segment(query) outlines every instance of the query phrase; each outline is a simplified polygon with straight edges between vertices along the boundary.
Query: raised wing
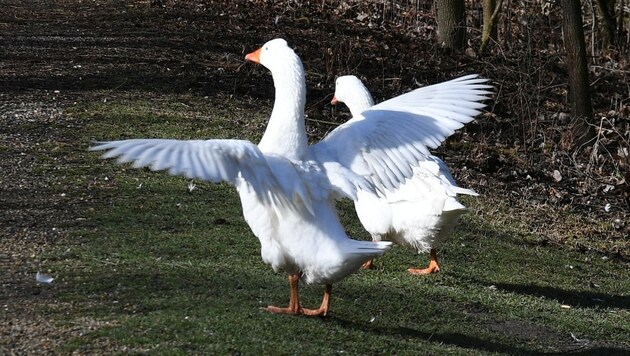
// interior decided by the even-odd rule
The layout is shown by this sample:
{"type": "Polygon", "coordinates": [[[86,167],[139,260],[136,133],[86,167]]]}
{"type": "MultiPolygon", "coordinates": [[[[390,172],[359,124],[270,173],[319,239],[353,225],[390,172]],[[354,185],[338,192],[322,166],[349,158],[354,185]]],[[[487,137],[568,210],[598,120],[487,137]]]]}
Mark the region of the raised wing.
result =
{"type": "Polygon", "coordinates": [[[373,106],[365,111],[376,111],[380,110],[408,112],[413,114],[430,116],[439,121],[440,126],[451,127],[453,131],[460,128],[466,123],[471,122],[485,105],[481,102],[488,99],[493,87],[487,84],[488,79],[480,78],[476,73],[440,83],[420,88],[382,102],[373,106]]]}
{"type": "Polygon", "coordinates": [[[364,111],[361,116],[350,120],[333,131],[319,143],[312,147],[313,153],[321,162],[336,161],[358,174],[367,178],[379,191],[396,189],[400,184],[413,175],[412,167],[430,155],[429,149],[438,147],[445,139],[474,118],[485,105],[480,102],[488,98],[491,86],[484,84],[487,80],[471,75],[450,81],[418,89],[378,104],[364,111]]]}
{"type": "Polygon", "coordinates": [[[303,196],[305,191],[300,182],[291,181],[275,175],[276,172],[298,175],[291,171],[290,162],[277,162],[282,159],[274,157],[266,157],[252,142],[241,140],[189,140],[149,139],[132,139],[119,141],[99,142],[89,150],[96,151],[108,151],[103,154],[102,158],[111,158],[118,157],[118,163],[132,162],[134,168],[149,166],[153,170],[163,170],[168,169],[169,174],[215,182],[225,181],[237,186],[239,178],[245,180],[254,190],[261,202],[276,204],[288,204],[296,194],[307,200],[304,204],[309,205],[308,196],[303,196]]]}

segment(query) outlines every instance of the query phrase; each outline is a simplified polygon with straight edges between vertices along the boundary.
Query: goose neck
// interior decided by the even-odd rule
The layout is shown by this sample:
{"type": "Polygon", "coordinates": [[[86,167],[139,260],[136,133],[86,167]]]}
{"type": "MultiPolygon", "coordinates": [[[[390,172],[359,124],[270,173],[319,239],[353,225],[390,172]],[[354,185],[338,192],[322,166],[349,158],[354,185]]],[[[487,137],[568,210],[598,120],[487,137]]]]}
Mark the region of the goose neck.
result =
{"type": "Polygon", "coordinates": [[[275,90],[275,100],[272,113],[266,130],[259,145],[260,149],[264,152],[277,154],[293,160],[303,160],[308,147],[304,118],[304,110],[306,98],[306,87],[303,69],[301,64],[285,68],[280,72],[274,71],[273,75],[275,90]]]}
{"type": "Polygon", "coordinates": [[[374,102],[372,97],[368,90],[364,86],[360,90],[356,91],[355,98],[356,101],[354,105],[350,105],[350,109],[351,111],[352,117],[357,117],[364,111],[368,109],[374,105],[374,102]]]}

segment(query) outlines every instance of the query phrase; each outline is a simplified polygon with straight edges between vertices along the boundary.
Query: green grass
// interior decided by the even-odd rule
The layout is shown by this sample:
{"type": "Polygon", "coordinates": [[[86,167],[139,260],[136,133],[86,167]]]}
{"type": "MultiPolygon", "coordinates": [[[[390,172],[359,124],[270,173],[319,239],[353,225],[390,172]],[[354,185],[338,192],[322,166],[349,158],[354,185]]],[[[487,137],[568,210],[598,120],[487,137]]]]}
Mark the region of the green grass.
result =
{"type": "MultiPolygon", "coordinates": [[[[260,310],[269,304],[282,305],[288,303],[288,286],[285,273],[274,273],[259,257],[259,244],[244,221],[237,195],[233,187],[196,181],[197,188],[189,193],[186,179],[100,160],[97,153],[85,153],[89,141],[132,137],[197,138],[224,137],[258,139],[266,114],[243,102],[226,105],[191,97],[183,99],[154,101],[137,100],[77,105],[68,113],[86,124],[76,135],[79,145],[64,145],[58,150],[73,161],[55,172],[78,190],[90,188],[84,223],[72,229],[73,238],[64,242],[48,255],[47,266],[58,278],[55,282],[58,300],[68,307],[45,310],[51,320],[61,328],[90,323],[95,326],[65,342],[59,352],[99,353],[105,350],[184,354],[423,354],[535,353],[561,351],[628,352],[630,329],[630,283],[627,264],[595,254],[587,254],[539,244],[533,235],[508,221],[509,211],[493,220],[494,201],[483,197],[466,201],[473,208],[439,254],[442,272],[425,278],[407,275],[406,268],[426,264],[426,258],[398,246],[376,262],[377,269],[359,272],[333,287],[332,314],[325,318],[315,318],[272,315],[260,310]]],[[[340,203],[340,214],[351,236],[367,239],[348,202],[340,203]]],[[[321,286],[302,286],[302,303],[309,308],[319,306],[322,290],[321,286]]]]}

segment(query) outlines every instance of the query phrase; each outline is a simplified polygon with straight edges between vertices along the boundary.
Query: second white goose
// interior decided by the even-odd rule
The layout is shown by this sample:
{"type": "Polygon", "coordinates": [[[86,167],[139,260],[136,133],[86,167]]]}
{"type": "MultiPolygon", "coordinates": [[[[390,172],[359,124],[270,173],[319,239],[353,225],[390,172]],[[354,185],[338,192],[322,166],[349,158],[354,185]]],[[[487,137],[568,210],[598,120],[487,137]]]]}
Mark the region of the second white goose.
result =
{"type": "MultiPolygon", "coordinates": [[[[359,191],[358,198],[355,202],[355,208],[360,221],[375,241],[389,240],[401,245],[410,247],[421,253],[430,252],[430,262],[427,268],[408,268],[411,274],[421,275],[439,272],[440,268],[438,263],[436,250],[443,242],[457,224],[462,214],[467,210],[456,198],[456,194],[479,195],[472,190],[458,187],[447,166],[441,159],[433,155],[429,155],[413,169],[414,175],[395,190],[386,192],[380,196],[364,191],[359,191]]],[[[343,102],[350,110],[353,118],[362,118],[362,113],[374,105],[373,98],[361,80],[354,76],[349,75],[337,78],[335,92],[331,104],[343,102]]],[[[481,81],[473,75],[434,85],[421,88],[414,91],[415,95],[423,97],[424,100],[417,100],[419,108],[430,109],[431,105],[436,103],[443,104],[440,100],[443,95],[451,93],[460,93],[477,90],[477,86],[481,81]]],[[[365,263],[364,268],[372,268],[373,260],[365,263]]],[[[398,98],[389,100],[390,105],[396,105],[398,98]]],[[[456,99],[451,103],[454,107],[459,104],[456,99]]]]}

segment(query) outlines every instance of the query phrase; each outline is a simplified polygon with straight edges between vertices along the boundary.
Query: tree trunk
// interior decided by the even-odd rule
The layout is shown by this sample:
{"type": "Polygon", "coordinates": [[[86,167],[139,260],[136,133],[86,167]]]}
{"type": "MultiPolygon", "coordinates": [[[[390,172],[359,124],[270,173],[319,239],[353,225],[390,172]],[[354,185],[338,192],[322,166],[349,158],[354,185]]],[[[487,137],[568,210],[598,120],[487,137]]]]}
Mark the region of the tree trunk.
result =
{"type": "Polygon", "coordinates": [[[496,24],[498,20],[498,16],[500,12],[502,5],[503,0],[483,0],[483,27],[481,44],[480,49],[481,53],[485,52],[489,43],[491,39],[496,41],[496,24]]]}
{"type": "Polygon", "coordinates": [[[583,28],[583,23],[581,9],[580,0],[561,0],[562,9],[564,13],[562,26],[564,37],[564,42],[566,53],[566,60],[568,68],[570,98],[572,106],[574,121],[571,129],[574,147],[579,146],[589,141],[595,137],[595,131],[594,127],[591,123],[593,116],[590,95],[586,52],[583,28]]]}
{"type": "Polygon", "coordinates": [[[454,50],[459,50],[463,49],[465,41],[465,28],[464,5],[464,0],[435,0],[437,27],[438,43],[443,46],[454,50]]]}
{"type": "Polygon", "coordinates": [[[609,54],[611,50],[616,46],[616,21],[614,16],[615,10],[615,4],[616,0],[597,0],[598,10],[603,22],[602,26],[600,28],[600,32],[602,35],[602,49],[604,54],[609,54]]]}

